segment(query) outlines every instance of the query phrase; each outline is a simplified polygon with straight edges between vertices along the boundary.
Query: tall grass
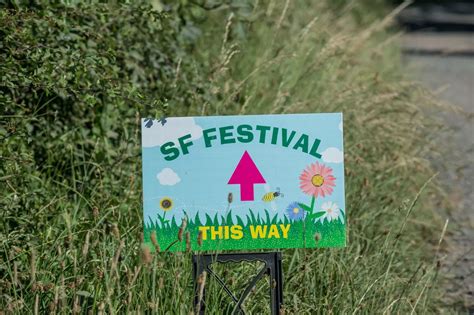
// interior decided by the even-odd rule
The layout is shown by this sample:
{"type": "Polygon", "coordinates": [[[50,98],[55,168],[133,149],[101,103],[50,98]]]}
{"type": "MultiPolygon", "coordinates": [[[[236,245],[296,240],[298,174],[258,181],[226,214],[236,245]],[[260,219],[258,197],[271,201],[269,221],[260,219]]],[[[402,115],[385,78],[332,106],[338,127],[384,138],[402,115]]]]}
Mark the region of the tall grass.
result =
{"type": "MultiPolygon", "coordinates": [[[[207,71],[196,75],[208,78],[212,86],[212,96],[209,100],[186,107],[170,107],[170,115],[179,114],[191,115],[312,112],[344,112],[348,246],[342,249],[284,250],[284,313],[291,314],[337,313],[428,313],[436,311],[438,291],[436,281],[438,268],[433,249],[439,240],[443,227],[434,214],[431,197],[436,191],[430,166],[421,153],[430,146],[430,122],[423,117],[421,107],[425,101],[417,87],[406,81],[400,68],[398,48],[394,45],[393,34],[385,31],[391,20],[368,14],[361,20],[359,12],[366,12],[371,8],[354,1],[335,9],[329,1],[260,1],[255,4],[230,9],[225,6],[203,12],[205,20],[201,22],[202,35],[191,57],[207,71]]],[[[38,174],[22,174],[28,187],[14,187],[9,181],[13,173],[3,173],[1,178],[3,205],[12,209],[28,209],[15,229],[1,231],[0,306],[6,313],[133,313],[192,314],[193,290],[191,272],[191,253],[153,253],[142,245],[139,120],[133,128],[124,130],[124,137],[109,144],[121,152],[110,157],[110,163],[103,165],[84,159],[88,155],[79,148],[70,146],[70,154],[62,157],[70,167],[66,172],[69,180],[58,180],[53,165],[44,160],[49,170],[38,174]]],[[[212,314],[226,313],[229,300],[207,274],[206,310],[212,314]]],[[[238,289],[255,269],[245,264],[237,264],[232,268],[218,265],[215,272],[227,277],[231,286],[238,289]]],[[[270,284],[261,282],[244,306],[251,313],[268,313],[265,297],[270,284]]],[[[81,126],[76,127],[77,139],[88,139],[81,126]]],[[[24,156],[24,163],[30,163],[33,157],[24,156]]]]}

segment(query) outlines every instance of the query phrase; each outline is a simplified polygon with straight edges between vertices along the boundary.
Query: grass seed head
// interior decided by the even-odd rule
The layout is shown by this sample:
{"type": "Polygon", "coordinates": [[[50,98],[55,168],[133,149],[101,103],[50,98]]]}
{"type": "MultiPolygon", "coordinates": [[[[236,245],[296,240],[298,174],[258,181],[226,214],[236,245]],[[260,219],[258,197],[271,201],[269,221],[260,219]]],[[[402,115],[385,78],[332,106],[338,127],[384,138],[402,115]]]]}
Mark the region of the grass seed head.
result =
{"type": "Polygon", "coordinates": [[[142,261],[145,265],[147,265],[151,263],[153,258],[150,250],[148,246],[144,245],[142,245],[141,255],[142,261]]]}
{"type": "Polygon", "coordinates": [[[96,221],[99,217],[99,211],[98,207],[94,206],[92,210],[92,213],[95,220],[96,218],[96,221]]]}
{"type": "Polygon", "coordinates": [[[85,237],[84,246],[83,244],[82,255],[84,259],[86,257],[89,250],[90,236],[91,232],[89,231],[88,230],[85,237]]]}
{"type": "Polygon", "coordinates": [[[13,263],[13,284],[15,287],[19,285],[18,268],[18,263],[19,262],[15,261],[13,263]]]}
{"type": "Polygon", "coordinates": [[[98,307],[99,314],[103,314],[103,313],[105,310],[105,304],[102,300],[102,303],[101,301],[98,307]]]}
{"type": "Polygon", "coordinates": [[[202,231],[199,231],[198,233],[197,242],[198,246],[202,246],[202,241],[203,237],[202,235],[202,231]]]}
{"type": "Polygon", "coordinates": [[[147,305],[150,310],[155,310],[156,308],[156,304],[150,301],[146,303],[148,304],[147,305]]]}
{"type": "Polygon", "coordinates": [[[21,253],[22,251],[22,249],[21,248],[16,246],[12,246],[12,251],[17,254],[21,253]]]}
{"type": "Polygon", "coordinates": [[[157,240],[156,233],[156,231],[154,231],[150,234],[150,238],[152,243],[154,247],[156,252],[160,252],[161,250],[160,246],[157,240]]]}
{"type": "Polygon", "coordinates": [[[186,229],[187,225],[187,219],[185,216],[182,220],[182,222],[181,226],[183,229],[184,230],[186,229]]]}
{"type": "Polygon", "coordinates": [[[207,272],[205,271],[202,273],[201,274],[198,279],[198,283],[200,286],[204,286],[206,281],[207,276],[207,272]]]}
{"type": "Polygon", "coordinates": [[[177,239],[181,242],[183,238],[183,230],[181,226],[178,232],[177,239]]]}
{"type": "Polygon", "coordinates": [[[100,267],[99,266],[96,270],[96,275],[98,279],[102,279],[104,276],[104,272],[102,268],[100,267]]]}
{"type": "Polygon", "coordinates": [[[77,296],[75,297],[72,311],[72,314],[79,314],[81,311],[79,296],[75,295],[77,296]]]}
{"type": "Polygon", "coordinates": [[[32,246],[31,250],[30,263],[30,271],[31,283],[33,283],[33,285],[36,281],[36,251],[32,246]]]}
{"type": "Polygon", "coordinates": [[[55,313],[56,307],[55,303],[52,300],[48,305],[48,309],[50,314],[55,313]]]}
{"type": "Polygon", "coordinates": [[[177,237],[180,242],[183,240],[183,234],[187,226],[187,220],[188,219],[184,218],[182,219],[182,223],[180,227],[178,232],[178,236],[177,237]]]}
{"type": "Polygon", "coordinates": [[[197,281],[198,287],[198,301],[196,305],[196,313],[198,313],[199,314],[201,309],[201,305],[204,295],[204,290],[206,281],[207,273],[205,270],[204,272],[200,274],[197,281]]]}
{"type": "Polygon", "coordinates": [[[191,250],[191,246],[190,233],[188,230],[186,233],[186,252],[188,252],[188,254],[191,250]]]}
{"type": "Polygon", "coordinates": [[[120,232],[117,224],[115,223],[113,224],[112,225],[112,233],[117,240],[121,239],[120,238],[120,232]]]}
{"type": "Polygon", "coordinates": [[[158,287],[159,289],[163,289],[164,287],[164,278],[162,277],[160,277],[158,283],[158,287]]]}

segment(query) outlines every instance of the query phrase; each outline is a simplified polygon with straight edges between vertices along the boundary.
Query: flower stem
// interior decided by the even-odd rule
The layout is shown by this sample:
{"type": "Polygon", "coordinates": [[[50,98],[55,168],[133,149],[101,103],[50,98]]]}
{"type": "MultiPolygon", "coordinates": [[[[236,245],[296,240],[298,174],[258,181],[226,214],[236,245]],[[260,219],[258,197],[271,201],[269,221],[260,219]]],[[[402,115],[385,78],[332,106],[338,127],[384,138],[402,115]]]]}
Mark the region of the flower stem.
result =
{"type": "Polygon", "coordinates": [[[310,209],[311,207],[311,214],[312,214],[314,210],[315,200],[316,199],[315,196],[312,196],[311,205],[310,209]]]}

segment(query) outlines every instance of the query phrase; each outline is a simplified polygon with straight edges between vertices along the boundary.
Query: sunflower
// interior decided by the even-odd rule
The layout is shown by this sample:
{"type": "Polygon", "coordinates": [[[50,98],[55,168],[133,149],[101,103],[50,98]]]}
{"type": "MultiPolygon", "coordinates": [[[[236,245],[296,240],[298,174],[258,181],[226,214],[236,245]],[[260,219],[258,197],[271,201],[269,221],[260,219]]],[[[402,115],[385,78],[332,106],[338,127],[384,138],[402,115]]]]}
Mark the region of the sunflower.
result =
{"type": "Polygon", "coordinates": [[[304,211],[298,202],[291,202],[287,207],[286,211],[289,218],[296,221],[301,220],[304,218],[304,211]]]}
{"type": "Polygon", "coordinates": [[[336,178],[332,174],[332,169],[322,164],[316,163],[309,165],[302,173],[299,178],[300,180],[300,187],[303,192],[308,195],[316,197],[320,196],[324,197],[328,195],[332,194],[335,183],[336,178]]]}
{"type": "Polygon", "coordinates": [[[165,197],[161,199],[159,204],[161,209],[164,211],[168,211],[172,209],[173,205],[173,203],[172,199],[168,197],[165,197]]]}

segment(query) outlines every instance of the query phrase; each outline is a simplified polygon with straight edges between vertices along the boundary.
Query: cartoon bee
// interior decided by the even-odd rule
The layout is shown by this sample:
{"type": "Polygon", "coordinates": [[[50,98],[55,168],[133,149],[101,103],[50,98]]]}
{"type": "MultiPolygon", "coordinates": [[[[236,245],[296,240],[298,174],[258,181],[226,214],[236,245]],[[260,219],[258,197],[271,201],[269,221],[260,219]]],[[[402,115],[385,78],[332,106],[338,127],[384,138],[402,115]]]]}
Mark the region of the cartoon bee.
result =
{"type": "Polygon", "coordinates": [[[277,187],[275,192],[269,192],[263,195],[262,200],[262,201],[266,202],[270,202],[272,201],[279,196],[283,197],[284,195],[280,192],[280,188],[277,187]]]}

